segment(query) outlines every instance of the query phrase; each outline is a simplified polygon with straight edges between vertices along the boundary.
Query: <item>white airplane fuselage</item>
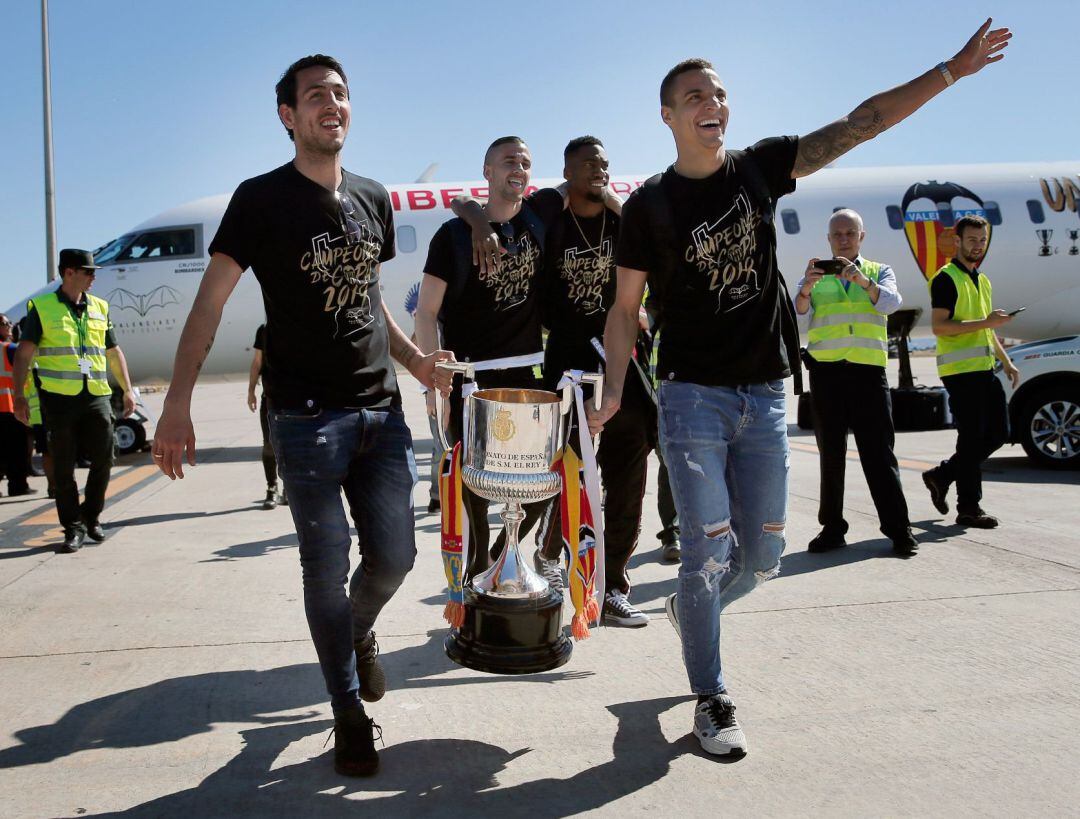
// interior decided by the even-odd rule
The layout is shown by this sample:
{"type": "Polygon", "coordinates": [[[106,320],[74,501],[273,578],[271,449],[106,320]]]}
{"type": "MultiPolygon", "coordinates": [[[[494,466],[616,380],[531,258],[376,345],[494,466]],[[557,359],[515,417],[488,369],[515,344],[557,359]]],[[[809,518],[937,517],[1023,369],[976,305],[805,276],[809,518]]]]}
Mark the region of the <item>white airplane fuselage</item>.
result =
{"type": "MultiPolygon", "coordinates": [[[[982,268],[994,284],[994,305],[1008,310],[1026,307],[1008,326],[1005,336],[1030,340],[1080,331],[1080,162],[1054,162],[824,170],[799,182],[797,191],[778,201],[776,225],[780,266],[791,289],[800,278],[809,258],[830,256],[826,235],[829,216],[838,207],[851,207],[862,215],[867,235],[862,249],[864,256],[893,266],[906,309],[921,309],[920,326],[928,326],[930,314],[927,277],[951,256],[952,222],[968,211],[986,215],[993,225],[990,247],[982,268]]],[[[179,337],[208,261],[207,251],[230,197],[221,195],[197,200],[165,212],[137,226],[103,248],[93,293],[108,300],[116,334],[135,380],[169,379],[179,337]]],[[[404,304],[409,290],[421,280],[429,242],[439,226],[452,216],[449,202],[460,193],[486,198],[486,182],[424,183],[388,186],[395,212],[397,257],[381,266],[382,297],[406,333],[413,328],[404,304]]],[[[250,271],[244,275],[225,308],[213,349],[202,372],[239,373],[249,369],[255,329],[265,318],[259,285],[250,271]]],[[[613,176],[611,187],[625,198],[647,176],[613,176]]],[[[25,312],[25,297],[7,313],[16,321],[25,312]]],[[[536,187],[559,184],[561,179],[534,180],[536,187]]]]}

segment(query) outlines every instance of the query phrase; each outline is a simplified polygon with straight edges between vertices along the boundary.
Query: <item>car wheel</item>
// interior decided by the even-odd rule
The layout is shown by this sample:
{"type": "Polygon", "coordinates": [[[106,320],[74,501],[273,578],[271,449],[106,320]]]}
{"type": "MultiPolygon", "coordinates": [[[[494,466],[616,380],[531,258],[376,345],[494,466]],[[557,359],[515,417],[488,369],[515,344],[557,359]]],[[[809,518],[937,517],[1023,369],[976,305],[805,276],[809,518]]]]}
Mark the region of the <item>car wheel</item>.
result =
{"type": "Polygon", "coordinates": [[[1063,385],[1041,391],[1026,401],[1018,418],[1018,437],[1027,455],[1041,466],[1060,469],[1071,468],[1080,468],[1080,389],[1063,385]]]}

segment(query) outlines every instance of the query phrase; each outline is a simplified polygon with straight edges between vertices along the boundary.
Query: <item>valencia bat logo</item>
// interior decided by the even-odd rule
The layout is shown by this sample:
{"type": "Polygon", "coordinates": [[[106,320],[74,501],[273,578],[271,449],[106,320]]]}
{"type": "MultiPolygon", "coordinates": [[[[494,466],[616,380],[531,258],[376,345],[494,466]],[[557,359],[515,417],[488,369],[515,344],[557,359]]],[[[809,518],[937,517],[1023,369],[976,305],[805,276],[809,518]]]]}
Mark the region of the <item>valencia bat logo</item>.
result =
{"type": "Polygon", "coordinates": [[[952,226],[960,216],[973,214],[985,217],[984,202],[979,196],[963,186],[950,182],[942,183],[933,180],[911,185],[903,197],[901,205],[905,234],[912,252],[924,277],[929,280],[956,255],[956,235],[952,226]],[[952,211],[953,218],[948,226],[942,223],[940,212],[943,208],[952,211]],[[973,205],[957,206],[952,203],[959,198],[969,200],[973,205]]]}
{"type": "Polygon", "coordinates": [[[180,292],[166,285],[162,285],[145,294],[136,294],[122,288],[118,288],[107,294],[105,298],[113,309],[131,309],[137,312],[140,317],[145,317],[152,309],[181,303],[180,292]]]}

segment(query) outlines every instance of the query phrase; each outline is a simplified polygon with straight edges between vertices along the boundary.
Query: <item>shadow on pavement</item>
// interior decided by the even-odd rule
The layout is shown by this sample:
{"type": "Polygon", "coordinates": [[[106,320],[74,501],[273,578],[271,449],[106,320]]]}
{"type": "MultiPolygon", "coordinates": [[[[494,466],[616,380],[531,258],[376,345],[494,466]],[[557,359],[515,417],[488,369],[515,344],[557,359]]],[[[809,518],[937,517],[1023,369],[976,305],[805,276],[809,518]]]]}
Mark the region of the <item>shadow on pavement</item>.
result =
{"type": "Polygon", "coordinates": [[[250,506],[212,512],[180,512],[174,513],[142,516],[118,520],[111,520],[103,522],[103,528],[108,531],[129,526],[146,526],[165,522],[198,518],[206,518],[239,513],[249,511],[256,507],[250,506]]]}
{"type": "Polygon", "coordinates": [[[982,475],[984,481],[1032,484],[1059,484],[1080,486],[1080,470],[1052,469],[1036,468],[1026,456],[1011,456],[993,457],[983,464],[982,475]]]}
{"type": "Polygon", "coordinates": [[[526,810],[532,819],[561,817],[600,808],[646,787],[666,776],[673,761],[684,755],[702,753],[691,735],[668,742],[660,727],[660,714],[688,702],[685,696],[619,703],[606,708],[618,720],[610,759],[565,778],[545,777],[499,789],[499,775],[533,750],[528,747],[505,748],[479,741],[449,738],[407,741],[380,749],[380,772],[371,779],[346,779],[332,772],[332,750],[295,764],[270,768],[290,744],[307,739],[314,750],[319,736],[327,732],[331,722],[323,720],[253,728],[241,731],[245,744],[237,756],[194,788],[166,796],[110,816],[356,816],[359,811],[373,811],[369,815],[414,816],[519,815],[526,810]],[[361,802],[347,798],[360,792],[366,796],[361,802]]]}
{"type": "Polygon", "coordinates": [[[198,450],[196,454],[198,463],[234,463],[251,462],[258,465],[261,461],[262,451],[262,446],[241,446],[239,447],[211,447],[198,450]]]}
{"type": "Polygon", "coordinates": [[[245,558],[258,557],[280,549],[299,548],[298,539],[294,531],[293,532],[270,539],[230,545],[214,552],[215,557],[199,561],[203,563],[224,562],[245,558]]]}

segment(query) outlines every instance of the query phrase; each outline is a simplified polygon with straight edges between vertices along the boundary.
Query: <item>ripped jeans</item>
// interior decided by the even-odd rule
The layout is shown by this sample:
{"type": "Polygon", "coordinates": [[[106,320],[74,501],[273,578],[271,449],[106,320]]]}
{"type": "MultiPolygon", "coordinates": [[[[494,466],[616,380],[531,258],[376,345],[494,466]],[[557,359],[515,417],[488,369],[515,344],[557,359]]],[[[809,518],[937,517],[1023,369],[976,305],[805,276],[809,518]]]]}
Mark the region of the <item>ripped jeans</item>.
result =
{"type": "Polygon", "coordinates": [[[703,696],[725,691],[720,658],[720,613],[730,604],[777,574],[785,542],[789,455],[783,380],[732,387],[709,387],[686,382],[662,381],[659,393],[660,441],[679,517],[681,554],[677,608],[685,664],[693,693],[703,696]]]}

